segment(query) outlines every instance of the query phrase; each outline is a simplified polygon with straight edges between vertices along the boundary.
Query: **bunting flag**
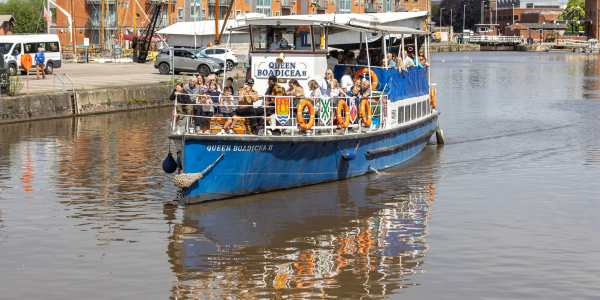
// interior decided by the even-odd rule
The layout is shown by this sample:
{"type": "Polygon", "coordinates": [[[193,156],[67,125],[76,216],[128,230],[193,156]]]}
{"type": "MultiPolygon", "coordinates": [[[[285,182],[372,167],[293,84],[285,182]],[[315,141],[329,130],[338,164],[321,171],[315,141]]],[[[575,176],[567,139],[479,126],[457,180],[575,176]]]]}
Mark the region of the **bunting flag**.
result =
{"type": "Polygon", "coordinates": [[[290,98],[288,97],[276,97],[275,100],[275,110],[277,119],[280,123],[281,125],[285,125],[289,119],[290,117],[290,98]]]}
{"type": "Polygon", "coordinates": [[[52,14],[50,10],[48,10],[44,5],[44,16],[48,23],[51,23],[52,21],[51,16],[52,18],[52,14]]]}
{"type": "Polygon", "coordinates": [[[356,100],[355,98],[352,98],[348,99],[349,104],[350,118],[351,123],[354,123],[357,117],[358,113],[358,112],[356,104],[356,100]]]}
{"type": "Polygon", "coordinates": [[[320,117],[322,121],[324,124],[328,124],[328,123],[330,119],[331,118],[329,109],[331,100],[331,98],[322,98],[324,99],[320,99],[321,105],[321,106],[323,109],[323,110],[320,117]]]}

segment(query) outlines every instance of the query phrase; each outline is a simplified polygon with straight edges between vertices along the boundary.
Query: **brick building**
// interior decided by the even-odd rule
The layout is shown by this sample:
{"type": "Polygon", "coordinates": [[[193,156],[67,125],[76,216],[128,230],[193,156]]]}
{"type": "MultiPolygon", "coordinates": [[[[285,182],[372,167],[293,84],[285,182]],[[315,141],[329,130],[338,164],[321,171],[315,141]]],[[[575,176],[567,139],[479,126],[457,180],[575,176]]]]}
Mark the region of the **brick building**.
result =
{"type": "Polygon", "coordinates": [[[13,28],[15,19],[12,15],[0,15],[0,22],[1,24],[0,35],[12,35],[13,28]]]}
{"type": "MultiPolygon", "coordinates": [[[[135,0],[55,0],[57,4],[73,16],[75,32],[76,45],[84,45],[84,39],[88,39],[90,46],[105,48],[111,47],[115,45],[119,36],[119,29],[124,34],[133,34],[134,16],[137,34],[142,34],[149,22],[147,18],[152,18],[152,4],[162,5],[161,14],[157,27],[158,30],[169,25],[168,14],[168,1],[160,0],[137,0],[137,5],[135,0]]],[[[49,33],[57,33],[62,45],[72,45],[67,16],[53,5],[49,4],[52,12],[52,22],[49,33]]],[[[172,0],[171,15],[172,23],[177,22],[178,18],[177,12],[183,8],[183,0],[172,0]]]]}
{"type": "Polygon", "coordinates": [[[598,0],[585,0],[585,20],[591,21],[591,24],[585,24],[585,31],[588,38],[600,39],[600,5],[598,0]]]}
{"type": "MultiPolygon", "coordinates": [[[[77,45],[84,45],[84,38],[89,39],[89,44],[104,48],[113,47],[120,28],[124,34],[133,34],[134,3],[136,6],[135,19],[138,34],[142,34],[148,23],[144,14],[151,18],[152,4],[159,4],[163,8],[159,24],[156,29],[158,30],[168,26],[168,0],[137,0],[139,7],[134,0],[56,0],[57,4],[74,16],[76,41],[77,45]],[[104,27],[102,21],[104,17],[104,27]]],[[[306,14],[363,13],[375,13],[411,11],[429,11],[431,6],[431,0],[220,0],[218,8],[220,19],[224,19],[229,2],[234,1],[230,17],[234,18],[238,15],[251,12],[263,13],[269,16],[276,16],[306,14]]],[[[216,9],[216,0],[172,0],[171,13],[171,24],[178,22],[189,22],[215,19],[216,9]]],[[[52,12],[52,24],[49,32],[58,34],[62,45],[71,45],[71,40],[66,16],[50,4],[52,12]]],[[[127,43],[124,47],[129,48],[127,43]]]]}
{"type": "Polygon", "coordinates": [[[559,14],[564,10],[561,8],[520,8],[504,7],[506,8],[490,9],[486,10],[484,20],[485,24],[498,24],[499,33],[505,35],[509,35],[507,32],[506,27],[517,23],[548,23],[552,20],[557,20],[559,14]]]}

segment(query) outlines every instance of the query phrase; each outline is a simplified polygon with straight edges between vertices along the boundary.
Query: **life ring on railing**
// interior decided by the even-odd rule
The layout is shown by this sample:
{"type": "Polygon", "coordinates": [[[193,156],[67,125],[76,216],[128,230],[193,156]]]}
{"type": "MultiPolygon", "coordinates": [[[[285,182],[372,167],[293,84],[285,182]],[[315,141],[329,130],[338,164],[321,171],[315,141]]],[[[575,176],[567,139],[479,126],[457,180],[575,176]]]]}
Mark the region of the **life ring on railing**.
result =
{"type": "Polygon", "coordinates": [[[348,106],[344,100],[340,100],[338,103],[337,110],[337,119],[338,125],[343,128],[347,128],[349,126],[350,120],[350,111],[348,106]],[[343,119],[341,114],[342,112],[342,107],[343,107],[345,114],[345,119],[343,119]]]}
{"type": "Polygon", "coordinates": [[[32,58],[30,54],[26,54],[22,55],[20,63],[21,63],[21,67],[26,70],[28,70],[32,67],[33,63],[33,62],[32,58]]]}
{"type": "Polygon", "coordinates": [[[306,100],[302,100],[297,109],[297,118],[298,124],[303,130],[307,130],[311,129],[314,123],[315,117],[315,112],[312,103],[306,100]],[[307,104],[308,106],[310,115],[310,119],[307,125],[306,122],[305,124],[303,117],[302,111],[307,104]]]}
{"type": "Polygon", "coordinates": [[[363,100],[361,103],[360,110],[360,116],[364,125],[368,127],[369,126],[371,125],[372,121],[372,116],[371,109],[370,105],[367,100],[363,100]]]}
{"type": "Polygon", "coordinates": [[[353,78],[354,80],[359,79],[362,75],[364,78],[363,74],[368,71],[368,74],[370,78],[371,84],[371,90],[375,90],[377,88],[378,82],[378,78],[374,71],[367,68],[364,68],[359,70],[354,74],[353,78]]]}
{"type": "Polygon", "coordinates": [[[436,99],[435,90],[432,86],[432,88],[430,88],[431,106],[433,110],[434,109],[436,108],[436,99]]]}

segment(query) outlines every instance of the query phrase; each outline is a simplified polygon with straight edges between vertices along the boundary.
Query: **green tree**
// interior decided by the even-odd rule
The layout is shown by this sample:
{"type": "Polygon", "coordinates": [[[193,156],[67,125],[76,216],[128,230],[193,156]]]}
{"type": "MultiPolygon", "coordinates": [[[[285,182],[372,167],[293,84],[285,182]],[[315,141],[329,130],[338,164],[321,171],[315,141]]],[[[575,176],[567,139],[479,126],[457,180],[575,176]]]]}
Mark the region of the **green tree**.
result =
{"type": "Polygon", "coordinates": [[[12,15],[15,19],[13,30],[13,33],[46,33],[47,23],[43,15],[43,8],[46,2],[43,0],[8,0],[5,2],[0,2],[0,14],[7,15],[12,15]]]}
{"type": "MultiPolygon", "coordinates": [[[[563,12],[559,16],[559,20],[585,20],[585,0],[569,0],[567,6],[563,12]]],[[[567,31],[571,31],[575,36],[575,33],[584,30],[583,25],[575,24],[568,24],[568,28],[567,31]]]]}
{"type": "Polygon", "coordinates": [[[463,26],[463,17],[465,22],[465,29],[474,29],[475,25],[481,22],[481,0],[443,0],[440,5],[432,5],[431,12],[433,22],[440,23],[440,8],[443,8],[442,13],[442,26],[450,26],[452,17],[453,32],[457,33],[462,32],[463,26]],[[449,15],[452,9],[452,16],[449,15]]]}

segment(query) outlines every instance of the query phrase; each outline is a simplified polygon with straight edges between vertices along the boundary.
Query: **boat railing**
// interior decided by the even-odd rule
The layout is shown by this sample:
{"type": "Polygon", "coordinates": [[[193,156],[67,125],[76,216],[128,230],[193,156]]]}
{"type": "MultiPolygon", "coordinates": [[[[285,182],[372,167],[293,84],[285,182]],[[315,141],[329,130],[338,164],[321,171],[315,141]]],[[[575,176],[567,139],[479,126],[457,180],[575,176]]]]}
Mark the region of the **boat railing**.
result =
{"type": "MultiPolygon", "coordinates": [[[[359,99],[355,96],[325,97],[304,97],[256,95],[259,99],[252,106],[238,104],[230,105],[218,103],[179,103],[179,96],[184,94],[176,94],[171,128],[174,133],[192,133],[195,126],[193,120],[205,118],[217,122],[232,118],[233,125],[243,126],[245,132],[246,123],[251,123],[251,119],[259,119],[265,130],[275,131],[276,130],[283,131],[292,136],[302,133],[306,135],[329,135],[368,132],[382,129],[386,127],[386,116],[387,96],[383,94],[359,99]],[[311,117],[314,116],[314,121],[312,127],[303,130],[298,120],[297,106],[304,100],[311,103],[315,114],[311,115],[307,104],[301,113],[304,123],[308,124],[311,117]],[[337,111],[337,105],[341,100],[345,101],[351,114],[349,124],[344,128],[338,124],[337,120],[339,115],[345,122],[345,108],[343,107],[340,116],[337,111]],[[191,106],[197,109],[210,104],[210,115],[186,114],[183,107],[191,106]],[[370,108],[371,119],[369,121],[366,113],[363,121],[361,110],[362,100],[366,100],[370,108]],[[254,108],[254,116],[241,116],[236,114],[238,108],[254,108]],[[225,117],[221,115],[220,111],[223,106],[233,112],[231,117],[225,117]],[[266,99],[273,99],[274,105],[264,105],[266,99]],[[356,110],[353,114],[355,119],[352,121],[352,109],[356,110]],[[181,106],[181,114],[177,110],[177,106],[181,106]],[[278,113],[286,110],[287,114],[278,113]],[[365,121],[371,123],[366,126],[365,121]]],[[[210,127],[207,131],[219,130],[220,125],[209,122],[210,127]]],[[[245,96],[232,95],[223,97],[230,97],[225,101],[229,101],[245,96]]]]}

